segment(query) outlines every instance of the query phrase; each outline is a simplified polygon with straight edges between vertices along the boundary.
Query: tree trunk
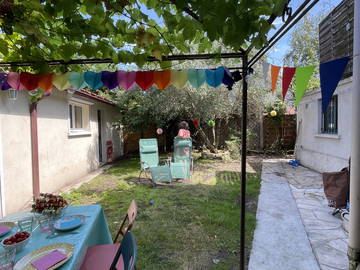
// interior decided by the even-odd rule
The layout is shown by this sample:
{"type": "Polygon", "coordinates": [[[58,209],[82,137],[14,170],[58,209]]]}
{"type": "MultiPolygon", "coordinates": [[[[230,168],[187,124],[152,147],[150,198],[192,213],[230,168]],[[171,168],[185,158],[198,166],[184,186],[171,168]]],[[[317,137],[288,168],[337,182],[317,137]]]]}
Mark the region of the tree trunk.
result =
{"type": "Polygon", "coordinates": [[[197,130],[199,134],[204,141],[206,146],[210,151],[210,152],[215,153],[217,152],[216,148],[212,145],[210,141],[204,132],[201,127],[197,126],[194,127],[197,129],[197,130]]]}
{"type": "Polygon", "coordinates": [[[220,142],[221,134],[222,128],[221,130],[222,124],[222,119],[218,119],[216,122],[216,127],[215,125],[216,130],[215,135],[215,148],[218,149],[220,142]]]}

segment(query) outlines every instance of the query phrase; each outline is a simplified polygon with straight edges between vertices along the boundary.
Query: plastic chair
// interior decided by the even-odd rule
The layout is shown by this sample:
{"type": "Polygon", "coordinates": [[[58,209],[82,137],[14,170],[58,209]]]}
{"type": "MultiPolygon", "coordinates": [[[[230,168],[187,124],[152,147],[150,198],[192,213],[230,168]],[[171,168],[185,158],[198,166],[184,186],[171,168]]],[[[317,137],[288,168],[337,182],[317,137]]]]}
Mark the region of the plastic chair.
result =
{"type": "Polygon", "coordinates": [[[191,177],[191,171],[193,170],[192,147],[192,140],[191,138],[183,137],[175,137],[174,140],[174,154],[173,152],[174,161],[171,165],[171,171],[173,178],[180,178],[187,179],[191,177]]]}
{"type": "Polygon", "coordinates": [[[137,248],[136,244],[135,239],[130,230],[125,235],[121,243],[122,244],[115,244],[101,245],[89,247],[86,254],[83,262],[79,270],[134,270],[137,257],[137,248]]]}
{"type": "Polygon", "coordinates": [[[135,220],[137,213],[137,205],[135,200],[132,200],[129,207],[127,211],[127,213],[123,220],[121,225],[114,239],[113,238],[113,243],[116,243],[120,235],[124,236],[126,233],[132,229],[134,220],[135,220]],[[126,221],[127,223],[127,227],[125,227],[126,221]]]}

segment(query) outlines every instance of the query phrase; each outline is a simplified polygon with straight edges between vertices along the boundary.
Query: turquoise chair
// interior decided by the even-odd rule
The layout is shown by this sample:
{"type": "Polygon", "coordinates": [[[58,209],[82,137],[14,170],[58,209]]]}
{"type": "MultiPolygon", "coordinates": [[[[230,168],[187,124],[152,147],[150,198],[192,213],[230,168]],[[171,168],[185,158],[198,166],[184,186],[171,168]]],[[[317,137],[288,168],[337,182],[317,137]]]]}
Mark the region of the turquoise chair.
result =
{"type": "Polygon", "coordinates": [[[191,172],[193,167],[192,150],[192,138],[176,137],[174,139],[174,151],[173,156],[174,162],[172,162],[170,166],[171,170],[172,178],[189,179],[191,176],[191,172]]]}
{"type": "Polygon", "coordinates": [[[159,156],[157,139],[150,138],[152,139],[140,139],[139,143],[140,157],[141,169],[140,173],[139,178],[140,179],[142,172],[145,172],[145,176],[149,170],[151,174],[151,178],[154,183],[159,182],[171,182],[171,171],[169,165],[166,164],[161,166],[159,156]]]}

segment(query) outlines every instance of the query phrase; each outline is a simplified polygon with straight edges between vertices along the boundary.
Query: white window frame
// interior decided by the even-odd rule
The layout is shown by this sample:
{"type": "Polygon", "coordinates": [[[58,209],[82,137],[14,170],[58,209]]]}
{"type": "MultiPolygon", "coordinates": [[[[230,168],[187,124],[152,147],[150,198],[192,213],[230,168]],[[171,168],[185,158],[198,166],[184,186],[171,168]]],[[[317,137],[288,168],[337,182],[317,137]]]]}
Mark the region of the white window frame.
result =
{"type": "Polygon", "coordinates": [[[90,116],[90,106],[94,103],[86,102],[87,101],[83,102],[81,100],[77,99],[73,99],[68,101],[68,123],[69,131],[68,135],[71,136],[78,136],[91,135],[90,116]],[[81,107],[82,123],[82,128],[72,128],[71,125],[71,120],[74,124],[75,122],[75,113],[74,106],[81,107]],[[72,114],[70,116],[70,106],[72,106],[72,111],[71,109],[72,114]]]}

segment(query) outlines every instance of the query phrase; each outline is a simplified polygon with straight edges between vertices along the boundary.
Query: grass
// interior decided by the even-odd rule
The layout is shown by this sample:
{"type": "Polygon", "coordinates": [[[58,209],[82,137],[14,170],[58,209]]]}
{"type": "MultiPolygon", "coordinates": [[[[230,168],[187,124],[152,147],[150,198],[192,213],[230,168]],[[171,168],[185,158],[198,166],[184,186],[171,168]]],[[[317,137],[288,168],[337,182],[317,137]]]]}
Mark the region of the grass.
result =
{"type": "MultiPolygon", "coordinates": [[[[138,176],[139,170],[138,159],[128,159],[117,163],[105,173],[64,196],[74,205],[97,203],[101,204],[105,211],[112,234],[116,232],[131,200],[136,199],[138,206],[138,213],[133,230],[138,246],[139,254],[137,265],[139,269],[155,270],[164,269],[239,269],[239,260],[240,216],[239,212],[240,174],[232,169],[239,164],[230,165],[225,163],[204,161],[198,162],[192,180],[154,188],[147,184],[135,181],[138,176]],[[154,204],[150,204],[149,200],[154,200],[154,204]],[[216,265],[214,259],[219,261],[216,265]]],[[[248,205],[246,216],[247,231],[246,229],[247,249],[248,254],[251,247],[252,237],[256,222],[255,214],[257,197],[260,185],[260,179],[257,173],[249,176],[247,185],[248,205]]]]}

